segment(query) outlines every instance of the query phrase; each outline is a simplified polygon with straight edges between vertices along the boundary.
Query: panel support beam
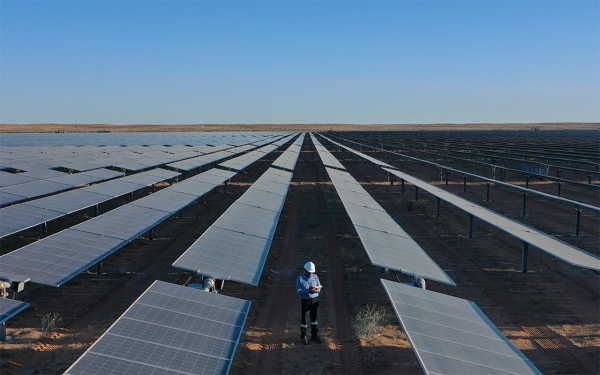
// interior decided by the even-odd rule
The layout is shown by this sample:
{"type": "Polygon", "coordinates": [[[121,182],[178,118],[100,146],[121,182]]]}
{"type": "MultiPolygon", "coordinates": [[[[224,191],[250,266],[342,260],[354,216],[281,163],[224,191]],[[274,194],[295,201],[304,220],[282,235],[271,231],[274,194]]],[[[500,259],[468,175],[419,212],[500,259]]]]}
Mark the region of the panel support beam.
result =
{"type": "Polygon", "coordinates": [[[473,236],[473,220],[474,216],[471,214],[469,214],[468,231],[468,238],[472,238],[473,236]]]}
{"type": "Polygon", "coordinates": [[[522,242],[522,273],[527,273],[528,267],[528,254],[529,244],[526,242],[522,242]]]}

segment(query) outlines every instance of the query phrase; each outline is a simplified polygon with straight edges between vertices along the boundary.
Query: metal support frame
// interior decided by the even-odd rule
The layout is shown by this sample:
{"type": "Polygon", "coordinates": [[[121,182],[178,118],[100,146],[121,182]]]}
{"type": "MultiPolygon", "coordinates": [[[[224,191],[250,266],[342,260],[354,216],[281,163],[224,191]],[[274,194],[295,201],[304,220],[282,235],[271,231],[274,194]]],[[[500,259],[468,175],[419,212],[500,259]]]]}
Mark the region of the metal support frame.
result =
{"type": "MultiPolygon", "coordinates": [[[[588,184],[591,185],[592,183],[592,176],[590,175],[588,175],[588,184]]],[[[591,188],[588,188],[588,190],[591,190],[591,188]]]]}
{"type": "Polygon", "coordinates": [[[503,169],[501,169],[501,181],[504,182],[505,180],[505,170],[503,169]]]}
{"type": "Polygon", "coordinates": [[[469,214],[468,232],[468,238],[472,238],[473,236],[473,220],[474,216],[471,214],[469,214]]]}
{"type": "Polygon", "coordinates": [[[405,191],[405,183],[404,179],[401,179],[401,192],[404,193],[405,191]]]}
{"type": "Polygon", "coordinates": [[[559,182],[557,182],[557,196],[560,197],[561,195],[561,183],[559,182]]]}
{"type": "Polygon", "coordinates": [[[0,342],[5,342],[6,340],[6,329],[5,322],[2,322],[0,325],[0,342]]]}
{"type": "Polygon", "coordinates": [[[103,266],[103,262],[101,261],[97,263],[97,275],[101,275],[103,274],[103,270],[102,268],[103,266]]]}
{"type": "Polygon", "coordinates": [[[522,194],[522,216],[526,216],[526,211],[527,199],[527,195],[524,191],[522,194]]]}
{"type": "Polygon", "coordinates": [[[528,243],[523,241],[522,244],[522,273],[527,273],[528,267],[528,253],[529,245],[528,243]]]}
{"type": "Polygon", "coordinates": [[[392,173],[388,173],[388,178],[391,186],[393,186],[394,182],[394,175],[392,173]]]}
{"type": "Polygon", "coordinates": [[[99,206],[97,203],[94,207],[94,215],[96,218],[99,214],[99,206]]]}
{"type": "Polygon", "coordinates": [[[440,217],[440,213],[441,199],[438,197],[436,197],[436,217],[440,217]]]}
{"type": "Polygon", "coordinates": [[[445,185],[448,185],[449,183],[449,172],[450,174],[449,170],[446,170],[445,183],[445,185]]]}
{"type": "Polygon", "coordinates": [[[150,241],[152,241],[154,238],[153,229],[150,229],[148,232],[148,236],[150,241]]]}
{"type": "Polygon", "coordinates": [[[576,215],[575,232],[575,236],[579,236],[580,234],[580,225],[581,213],[581,209],[578,208],[574,211],[576,211],[576,215]]]}
{"type": "Polygon", "coordinates": [[[156,192],[156,185],[154,184],[152,184],[152,191],[153,193],[156,192]]]}
{"type": "Polygon", "coordinates": [[[531,176],[527,175],[526,176],[526,183],[525,187],[528,188],[529,188],[529,177],[531,176]]]}
{"type": "Polygon", "coordinates": [[[132,202],[134,200],[133,196],[133,192],[130,192],[129,195],[130,202],[132,202]]]}
{"type": "Polygon", "coordinates": [[[467,187],[467,176],[465,175],[463,175],[463,193],[466,193],[467,187]]]}
{"type": "Polygon", "coordinates": [[[419,196],[418,198],[419,189],[418,186],[415,185],[415,201],[418,201],[419,196]]]}
{"type": "Polygon", "coordinates": [[[182,219],[184,218],[183,209],[181,209],[179,213],[179,218],[182,219]]]}
{"type": "Polygon", "coordinates": [[[41,224],[42,236],[42,238],[45,238],[47,235],[47,222],[45,222],[41,224]]]}

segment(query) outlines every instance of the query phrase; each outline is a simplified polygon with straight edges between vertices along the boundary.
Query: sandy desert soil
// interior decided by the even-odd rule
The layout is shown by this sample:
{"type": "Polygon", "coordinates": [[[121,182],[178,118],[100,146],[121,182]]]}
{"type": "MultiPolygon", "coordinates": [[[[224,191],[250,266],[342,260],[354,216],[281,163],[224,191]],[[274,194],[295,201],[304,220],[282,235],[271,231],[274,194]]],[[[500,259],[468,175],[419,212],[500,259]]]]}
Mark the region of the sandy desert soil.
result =
{"type": "Polygon", "coordinates": [[[194,131],[198,132],[209,131],[213,132],[232,131],[304,131],[311,132],[334,131],[371,131],[448,130],[530,130],[535,127],[541,130],[592,130],[600,128],[600,123],[535,123],[479,124],[472,124],[376,124],[367,125],[349,124],[233,124],[229,125],[209,124],[183,125],[122,125],[100,124],[0,124],[0,133],[45,133],[62,131],[71,133],[72,132],[181,132],[194,131]]]}
{"type": "MultiPolygon", "coordinates": [[[[396,280],[396,276],[372,266],[311,142],[306,138],[269,255],[258,288],[228,281],[221,293],[253,301],[251,310],[231,368],[231,374],[421,374],[422,370],[403,332],[380,283],[381,278],[396,280]],[[307,259],[315,262],[323,285],[319,323],[325,343],[302,346],[299,341],[299,302],[294,290],[294,281],[307,259]],[[364,306],[383,306],[387,312],[379,336],[359,341],[352,328],[354,319],[364,306]]],[[[600,275],[574,267],[534,249],[530,249],[528,274],[520,273],[521,250],[519,241],[482,223],[476,223],[474,238],[467,238],[467,215],[449,206],[442,206],[441,218],[435,217],[435,198],[423,194],[414,202],[414,191],[408,184],[403,194],[398,183],[390,187],[385,175],[347,153],[331,149],[353,175],[390,214],[457,283],[456,288],[430,281],[428,289],[475,301],[496,326],[545,374],[598,374],[600,367],[600,275]]],[[[18,297],[32,305],[7,323],[7,335],[15,341],[0,345],[0,374],[16,374],[33,367],[40,374],[62,373],[97,339],[155,279],[183,284],[191,275],[171,267],[172,262],[253,183],[279,154],[275,153],[232,180],[225,191],[222,187],[185,211],[184,219],[174,217],[155,229],[155,240],[140,238],[110,257],[104,264],[104,274],[84,273],[60,288],[30,285],[18,297]],[[49,335],[41,335],[39,315],[57,312],[63,318],[49,335]],[[118,268],[125,268],[127,274],[119,275],[118,268]]],[[[528,203],[528,217],[519,218],[520,196],[507,191],[493,190],[491,202],[484,202],[485,188],[470,184],[467,193],[462,193],[462,181],[452,181],[447,188],[452,192],[535,226],[589,251],[600,252],[600,217],[586,214],[582,219],[582,236],[573,237],[573,209],[541,201],[528,203]]],[[[36,239],[40,234],[33,230],[1,242],[3,249],[16,248],[36,239]]],[[[402,169],[427,181],[435,179],[428,170],[405,164],[402,169]]],[[[84,219],[84,215],[67,217],[51,226],[57,230],[84,219]]],[[[508,175],[506,181],[516,180],[520,177],[508,175]]]]}

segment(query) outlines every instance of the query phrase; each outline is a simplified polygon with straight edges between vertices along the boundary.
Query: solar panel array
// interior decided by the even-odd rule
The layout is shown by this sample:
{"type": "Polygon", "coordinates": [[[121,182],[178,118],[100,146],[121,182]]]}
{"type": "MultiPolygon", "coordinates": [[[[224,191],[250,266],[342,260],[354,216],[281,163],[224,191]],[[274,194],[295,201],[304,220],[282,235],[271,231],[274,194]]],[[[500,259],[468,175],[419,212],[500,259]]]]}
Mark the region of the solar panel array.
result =
{"type": "Polygon", "coordinates": [[[541,374],[537,368],[506,338],[473,302],[462,299],[385,280],[381,280],[401,324],[425,373],[430,374],[541,374]]]}
{"type": "Polygon", "coordinates": [[[324,165],[330,167],[345,170],[345,167],[316,139],[312,133],[310,133],[311,140],[314,144],[317,151],[324,165]]]}
{"type": "Polygon", "coordinates": [[[291,172],[270,168],[189,248],[180,256],[172,266],[193,271],[199,274],[225,280],[232,280],[257,286],[259,281],[285,200],[292,176],[291,172]]]}
{"type": "Polygon", "coordinates": [[[330,139],[323,135],[319,134],[319,136],[320,136],[332,143],[338,146],[367,160],[377,165],[384,167],[392,167],[392,166],[388,164],[370,156],[366,154],[364,154],[344,145],[330,139]]]}
{"type": "Polygon", "coordinates": [[[242,145],[244,146],[233,147],[223,150],[184,160],[174,163],[167,164],[167,166],[173,168],[177,170],[185,171],[189,171],[200,168],[207,165],[211,164],[224,159],[230,158],[257,147],[253,145],[242,145]]]}
{"type": "Polygon", "coordinates": [[[399,271],[403,273],[435,280],[452,285],[457,285],[399,225],[388,214],[349,173],[329,168],[325,168],[350,218],[371,261],[374,265],[399,271]]]}
{"type": "Polygon", "coordinates": [[[282,153],[272,164],[272,166],[277,167],[291,171],[294,170],[301,151],[302,146],[305,137],[305,133],[302,133],[287,150],[282,153]]]}
{"type": "Polygon", "coordinates": [[[384,170],[418,187],[480,219],[516,237],[525,242],[570,264],[591,269],[600,270],[600,258],[583,250],[523,224],[499,214],[489,209],[455,195],[447,191],[425,182],[402,172],[395,170],[384,168],[384,170]]]}
{"type": "MultiPolygon", "coordinates": [[[[66,192],[0,209],[0,238],[7,236],[77,211],[85,209],[122,195],[136,191],[145,187],[179,175],[179,173],[162,169],[156,169],[108,181],[92,186],[66,192]]],[[[102,171],[99,175],[106,177],[110,175],[102,171]]]]}
{"type": "Polygon", "coordinates": [[[29,303],[14,300],[6,298],[0,298],[0,324],[4,324],[7,320],[14,316],[29,306],[29,303]]]}
{"type": "Polygon", "coordinates": [[[30,278],[32,282],[53,286],[60,286],[84,270],[97,263],[139,236],[151,229],[223,182],[234,176],[234,172],[211,170],[188,179],[173,186],[89,220],[0,257],[0,276],[7,274],[30,278]]]}
{"type": "Polygon", "coordinates": [[[232,297],[205,292],[156,280],[99,339],[64,373],[67,374],[228,374],[234,354],[250,309],[250,302],[232,297]]]}
{"type": "Polygon", "coordinates": [[[278,148],[278,146],[269,144],[260,148],[237,157],[231,159],[219,164],[221,167],[237,171],[241,171],[270,153],[278,148]]]}

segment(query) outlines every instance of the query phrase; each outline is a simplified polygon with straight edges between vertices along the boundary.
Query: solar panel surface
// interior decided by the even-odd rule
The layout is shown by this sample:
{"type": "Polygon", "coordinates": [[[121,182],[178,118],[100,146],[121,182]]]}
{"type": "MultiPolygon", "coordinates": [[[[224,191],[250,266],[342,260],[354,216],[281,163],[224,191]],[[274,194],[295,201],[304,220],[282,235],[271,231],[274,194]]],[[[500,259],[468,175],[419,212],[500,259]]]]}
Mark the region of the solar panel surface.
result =
{"type": "Polygon", "coordinates": [[[153,374],[228,374],[250,307],[250,302],[235,298],[201,291],[156,280],[121,317],[67,370],[64,374],[123,374],[128,373],[153,374]]]}
{"type": "Polygon", "coordinates": [[[13,300],[6,298],[0,298],[0,324],[4,323],[9,319],[17,314],[29,306],[29,303],[13,300]]]}
{"type": "Polygon", "coordinates": [[[591,269],[600,270],[600,258],[594,255],[567,243],[559,240],[547,234],[508,218],[493,211],[439,188],[401,172],[395,170],[384,168],[387,172],[391,173],[424,190],[496,227],[518,238],[527,243],[568,263],[578,266],[591,269]]]}
{"type": "Polygon", "coordinates": [[[422,367],[426,374],[542,374],[495,326],[473,302],[458,298],[381,279],[381,281],[392,303],[393,307],[422,367]]]}

